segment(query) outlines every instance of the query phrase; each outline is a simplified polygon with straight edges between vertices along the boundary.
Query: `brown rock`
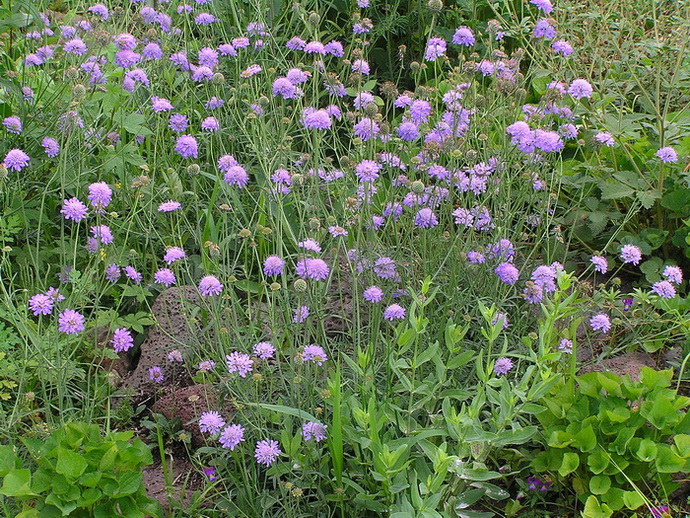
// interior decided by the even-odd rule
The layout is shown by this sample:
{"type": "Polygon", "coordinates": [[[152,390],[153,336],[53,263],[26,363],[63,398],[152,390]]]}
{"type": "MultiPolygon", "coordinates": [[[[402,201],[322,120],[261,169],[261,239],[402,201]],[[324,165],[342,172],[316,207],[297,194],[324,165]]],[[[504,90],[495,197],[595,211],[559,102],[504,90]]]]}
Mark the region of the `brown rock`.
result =
{"type": "Polygon", "coordinates": [[[586,366],[579,371],[579,374],[584,374],[590,372],[611,372],[620,376],[629,375],[634,381],[639,381],[642,367],[656,368],[656,361],[650,354],[642,352],[632,352],[604,360],[597,364],[586,366]]]}

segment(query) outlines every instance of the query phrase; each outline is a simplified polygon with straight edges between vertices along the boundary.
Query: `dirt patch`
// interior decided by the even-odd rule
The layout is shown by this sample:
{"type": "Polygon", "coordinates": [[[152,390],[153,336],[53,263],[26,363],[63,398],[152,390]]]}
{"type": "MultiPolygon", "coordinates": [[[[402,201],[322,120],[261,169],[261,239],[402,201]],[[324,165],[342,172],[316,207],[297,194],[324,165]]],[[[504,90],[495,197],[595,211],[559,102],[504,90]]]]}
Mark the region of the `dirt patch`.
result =
{"type": "Polygon", "coordinates": [[[656,368],[657,363],[654,357],[648,353],[640,352],[632,352],[604,360],[596,364],[583,367],[578,374],[584,374],[590,372],[610,372],[622,376],[629,375],[634,381],[639,381],[642,367],[656,368]]]}
{"type": "Polygon", "coordinates": [[[189,506],[193,493],[204,485],[204,480],[190,461],[184,458],[176,458],[169,456],[166,460],[171,486],[167,486],[162,464],[158,463],[142,468],[143,480],[149,497],[159,502],[163,509],[170,510],[168,495],[185,507],[189,506]]]}

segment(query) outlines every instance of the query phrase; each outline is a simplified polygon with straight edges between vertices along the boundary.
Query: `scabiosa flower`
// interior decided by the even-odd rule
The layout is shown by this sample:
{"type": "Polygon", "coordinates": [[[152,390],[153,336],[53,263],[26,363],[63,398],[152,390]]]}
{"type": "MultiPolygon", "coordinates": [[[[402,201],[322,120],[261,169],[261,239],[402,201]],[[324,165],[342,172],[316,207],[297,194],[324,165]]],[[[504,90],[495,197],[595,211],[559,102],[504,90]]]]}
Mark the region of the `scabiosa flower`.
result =
{"type": "Polygon", "coordinates": [[[97,243],[109,244],[113,243],[114,239],[111,232],[109,227],[106,225],[99,225],[95,226],[92,226],[90,230],[94,237],[97,241],[97,243]]]}
{"type": "Polygon", "coordinates": [[[221,427],[225,426],[225,421],[219,413],[215,411],[209,411],[201,414],[199,421],[199,428],[201,432],[205,433],[214,434],[220,431],[221,427]]]}
{"type": "Polygon", "coordinates": [[[176,142],[175,149],[183,158],[198,158],[198,145],[196,140],[193,136],[189,135],[183,135],[178,138],[176,142]]]}
{"type": "Polygon", "coordinates": [[[328,360],[328,358],[323,348],[317,345],[312,344],[304,347],[302,355],[304,362],[315,362],[318,366],[322,366],[324,362],[328,360]]]}
{"type": "Polygon", "coordinates": [[[253,348],[253,353],[259,358],[263,360],[267,360],[273,358],[275,353],[275,347],[269,342],[258,342],[253,348]]]}
{"type": "Polygon", "coordinates": [[[369,182],[373,181],[379,177],[378,173],[382,170],[382,166],[376,162],[372,160],[362,160],[355,168],[355,172],[357,176],[361,182],[369,182]]]}
{"type": "Polygon", "coordinates": [[[282,453],[278,442],[273,440],[263,440],[256,443],[255,456],[257,463],[268,467],[274,463],[275,463],[282,453]]]}
{"type": "Polygon", "coordinates": [[[676,152],[673,147],[668,146],[659,149],[656,153],[656,155],[662,162],[667,163],[675,163],[679,160],[676,152]]]}
{"type": "Polygon", "coordinates": [[[169,111],[173,110],[173,106],[170,101],[164,98],[153,96],[151,98],[151,102],[152,110],[157,113],[162,112],[169,111]]]}
{"type": "Polygon", "coordinates": [[[275,255],[271,255],[264,260],[263,269],[265,275],[272,276],[280,275],[283,273],[285,264],[284,260],[279,257],[275,255]]]}
{"type": "Polygon", "coordinates": [[[575,79],[570,85],[568,92],[571,96],[575,99],[589,98],[593,93],[593,89],[589,82],[583,79],[575,79]]]}
{"type": "Polygon", "coordinates": [[[77,334],[85,329],[84,323],[85,319],[83,315],[71,309],[67,309],[59,315],[58,322],[59,326],[58,327],[59,331],[68,334],[77,334]]]}
{"type": "Polygon", "coordinates": [[[4,163],[7,168],[16,171],[20,171],[29,164],[30,157],[23,151],[19,149],[11,149],[6,155],[4,159],[4,163]]]}
{"type": "Polygon", "coordinates": [[[304,279],[312,279],[318,281],[327,279],[330,272],[328,265],[322,259],[306,258],[305,259],[299,260],[296,265],[296,272],[298,276],[304,279]]]}
{"type": "Polygon", "coordinates": [[[298,97],[298,89],[287,77],[281,77],[276,79],[273,83],[272,88],[272,95],[275,97],[281,96],[285,99],[290,99],[298,97]]]}
{"type": "Polygon", "coordinates": [[[313,439],[317,442],[319,442],[326,439],[326,432],[327,426],[323,424],[318,422],[311,421],[304,424],[302,428],[302,435],[305,441],[313,439]]]}
{"type": "Polygon", "coordinates": [[[536,22],[535,27],[533,31],[533,36],[536,38],[540,38],[551,39],[556,35],[556,31],[554,27],[550,24],[549,20],[545,19],[541,19],[536,22]]]}
{"type": "Polygon", "coordinates": [[[609,317],[605,314],[597,314],[590,319],[590,325],[592,329],[596,331],[600,331],[605,334],[609,331],[611,327],[611,323],[609,317]]]}
{"type": "Polygon", "coordinates": [[[186,130],[188,126],[188,118],[184,115],[177,113],[170,115],[169,123],[169,127],[176,133],[180,133],[186,130]]]}
{"type": "Polygon", "coordinates": [[[445,54],[447,48],[446,43],[444,39],[439,37],[433,37],[428,40],[425,52],[424,60],[428,61],[432,61],[432,62],[441,57],[445,54]]]}
{"type": "Polygon", "coordinates": [[[201,25],[209,25],[215,23],[216,19],[214,15],[207,13],[204,12],[197,15],[194,20],[196,24],[201,25]]]}
{"type": "Polygon", "coordinates": [[[214,132],[219,131],[220,125],[215,117],[209,116],[204,119],[201,124],[201,129],[207,131],[214,132]]]}
{"type": "Polygon", "coordinates": [[[106,280],[112,283],[117,282],[121,274],[121,271],[118,265],[113,263],[107,266],[105,270],[105,276],[106,280]]]}
{"type": "Polygon", "coordinates": [[[381,257],[375,261],[373,268],[374,272],[379,278],[389,280],[397,280],[399,276],[396,270],[396,264],[394,260],[389,257],[381,257]]]}
{"type": "Polygon", "coordinates": [[[235,424],[228,426],[224,428],[220,435],[219,440],[221,447],[233,450],[242,442],[244,442],[244,429],[242,426],[235,424]]]}
{"type": "Polygon", "coordinates": [[[428,118],[431,113],[431,105],[428,101],[420,99],[414,100],[411,105],[409,110],[412,121],[416,123],[416,124],[420,124],[427,121],[428,118]]]}
{"type": "Polygon", "coordinates": [[[52,158],[57,156],[60,150],[58,142],[54,139],[49,137],[45,137],[42,141],[42,145],[47,156],[52,158]]]}
{"type": "Polygon", "coordinates": [[[65,219],[70,220],[77,222],[83,220],[86,216],[88,209],[78,198],[74,197],[68,200],[67,199],[63,200],[63,204],[62,208],[60,212],[64,215],[65,219]]]}
{"type": "Polygon", "coordinates": [[[230,185],[234,185],[240,188],[245,187],[248,183],[249,179],[248,175],[246,171],[241,165],[235,165],[228,168],[224,175],[224,181],[230,185]]]}
{"type": "Polygon", "coordinates": [[[680,267],[673,265],[669,265],[664,268],[662,275],[663,275],[664,279],[674,284],[680,284],[683,280],[683,273],[680,267]]]}
{"type": "Polygon", "coordinates": [[[142,281],[143,277],[143,275],[135,270],[131,265],[129,265],[124,267],[125,276],[132,280],[137,284],[138,284],[142,281]]]}
{"type": "Polygon", "coordinates": [[[332,124],[332,121],[327,111],[323,109],[308,108],[303,109],[302,116],[302,123],[305,128],[312,129],[325,130],[331,128],[332,124]]]}
{"type": "Polygon", "coordinates": [[[615,145],[615,141],[611,133],[605,131],[601,131],[594,136],[594,140],[598,143],[608,147],[612,147],[615,145]]]}
{"type": "Polygon", "coordinates": [[[351,68],[353,72],[358,72],[364,75],[368,75],[370,72],[370,67],[367,61],[360,59],[356,59],[352,64],[351,68]]]}
{"type": "Polygon", "coordinates": [[[163,53],[161,47],[156,43],[151,42],[147,44],[142,51],[142,55],[146,61],[158,60],[162,59],[163,53]]]}
{"type": "Polygon", "coordinates": [[[183,249],[179,247],[174,246],[168,248],[164,254],[163,259],[167,264],[171,264],[179,260],[186,258],[186,254],[183,249]]]}
{"type": "Polygon", "coordinates": [[[90,202],[91,206],[99,210],[108,206],[112,199],[112,191],[106,182],[97,182],[91,184],[88,189],[89,193],[88,198],[90,202]]]}
{"type": "Polygon", "coordinates": [[[573,344],[572,340],[571,340],[565,338],[561,339],[559,343],[558,350],[567,354],[572,354],[573,350],[573,344]]]}
{"type": "Polygon", "coordinates": [[[201,295],[205,297],[209,296],[218,295],[222,292],[223,286],[220,282],[215,276],[211,275],[207,275],[202,278],[200,282],[198,287],[201,295]]]}
{"type": "Polygon", "coordinates": [[[551,45],[555,53],[560,54],[564,56],[568,56],[574,52],[574,50],[571,44],[565,40],[557,40],[551,45]]]}
{"type": "Polygon", "coordinates": [[[204,371],[209,371],[213,369],[213,367],[217,364],[212,360],[204,360],[198,364],[198,369],[204,371]]]}
{"type": "Polygon", "coordinates": [[[111,343],[115,352],[118,353],[123,352],[128,350],[134,346],[133,338],[130,332],[125,328],[119,328],[115,330],[112,338],[111,343]]]}
{"type": "Polygon", "coordinates": [[[3,119],[3,124],[7,130],[11,133],[17,134],[21,134],[22,130],[22,123],[20,118],[16,116],[10,116],[3,119]]]}
{"type": "Polygon", "coordinates": [[[513,368],[513,364],[511,360],[507,357],[503,357],[496,360],[494,364],[493,371],[497,376],[505,375],[513,368]]]}
{"type": "Polygon", "coordinates": [[[332,237],[344,237],[348,236],[348,232],[345,228],[338,226],[329,226],[328,230],[332,237]]]}
{"type": "Polygon", "coordinates": [[[624,263],[630,263],[636,265],[638,265],[641,259],[642,253],[640,248],[631,244],[621,246],[620,256],[624,263]]]}
{"type": "Polygon", "coordinates": [[[104,21],[108,20],[109,16],[108,8],[102,3],[98,3],[89,7],[88,11],[100,17],[104,21]]]}
{"type": "Polygon", "coordinates": [[[362,295],[365,300],[371,303],[375,303],[379,302],[383,299],[384,293],[378,286],[374,285],[369,287],[364,291],[362,295]]]}
{"type": "Polygon", "coordinates": [[[33,313],[34,316],[43,315],[51,315],[54,304],[54,299],[50,297],[45,294],[40,293],[33,296],[29,299],[29,308],[33,313]]]}
{"type": "Polygon", "coordinates": [[[363,141],[367,141],[371,139],[376,137],[380,132],[380,126],[373,120],[371,118],[365,117],[358,123],[353,127],[353,131],[354,135],[360,137],[363,141]]]}
{"type": "Polygon", "coordinates": [[[384,319],[389,321],[400,320],[404,319],[406,315],[406,310],[401,306],[397,304],[390,304],[384,311],[384,319]]]}
{"type": "Polygon", "coordinates": [[[651,291],[659,296],[663,298],[668,299],[672,298],[676,296],[676,291],[673,285],[669,281],[663,280],[665,281],[660,281],[653,284],[651,291]]]}
{"type": "Polygon", "coordinates": [[[176,201],[170,200],[169,201],[163,202],[158,206],[158,212],[166,212],[164,213],[176,211],[181,208],[181,203],[176,201]]]}
{"type": "Polygon", "coordinates": [[[473,251],[469,251],[467,254],[467,259],[470,264],[484,264],[485,262],[485,256],[481,252],[473,251]]]}
{"type": "Polygon", "coordinates": [[[414,219],[414,224],[421,228],[433,228],[438,224],[438,220],[432,209],[428,208],[424,208],[418,211],[414,219]]]}
{"type": "Polygon", "coordinates": [[[293,314],[293,320],[292,318],[293,323],[303,323],[308,317],[310,313],[308,306],[302,306],[298,307],[293,314]]]}
{"type": "Polygon", "coordinates": [[[296,36],[292,38],[286,43],[286,47],[292,50],[302,50],[305,48],[306,42],[300,38],[296,36]]]}
{"type": "Polygon", "coordinates": [[[162,284],[166,286],[170,286],[176,284],[176,278],[173,272],[170,269],[164,268],[158,270],[154,275],[154,282],[158,284],[162,284]]]}
{"type": "Polygon", "coordinates": [[[87,52],[87,47],[85,43],[79,38],[74,38],[64,43],[63,48],[64,52],[69,54],[82,55],[87,52]]]}
{"type": "Polygon", "coordinates": [[[519,277],[519,270],[515,266],[508,262],[503,262],[495,268],[494,272],[504,284],[512,285],[516,283],[519,277]]]}
{"type": "Polygon", "coordinates": [[[459,26],[456,30],[452,39],[452,42],[457,45],[470,46],[475,45],[475,37],[472,31],[469,27],[463,26],[459,26]]]}
{"type": "Polygon", "coordinates": [[[606,258],[602,256],[591,256],[590,262],[594,265],[595,271],[602,274],[606,273],[608,269],[608,264],[606,258]]]}
{"type": "Polygon", "coordinates": [[[550,0],[530,0],[530,4],[531,3],[540,9],[546,14],[548,14],[554,9],[550,0]]]}
{"type": "Polygon", "coordinates": [[[246,354],[235,351],[228,355],[226,355],[226,362],[229,373],[237,372],[240,377],[245,378],[253,369],[253,360],[246,354]]]}

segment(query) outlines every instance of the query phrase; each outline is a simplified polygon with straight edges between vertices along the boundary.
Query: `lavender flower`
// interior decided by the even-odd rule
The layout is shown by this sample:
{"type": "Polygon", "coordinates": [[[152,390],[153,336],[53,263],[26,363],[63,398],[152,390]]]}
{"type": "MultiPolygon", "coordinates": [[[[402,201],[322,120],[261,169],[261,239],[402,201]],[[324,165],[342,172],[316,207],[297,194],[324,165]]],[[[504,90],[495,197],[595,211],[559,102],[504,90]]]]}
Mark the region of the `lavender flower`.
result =
{"type": "Polygon", "coordinates": [[[198,158],[198,145],[196,140],[193,136],[189,135],[183,135],[178,138],[176,142],[175,149],[183,158],[198,158]]]}
{"type": "Polygon", "coordinates": [[[125,276],[132,280],[137,284],[138,284],[142,281],[143,277],[141,273],[136,271],[132,266],[129,265],[124,267],[125,276]]]}
{"type": "Polygon", "coordinates": [[[77,334],[85,329],[84,323],[85,319],[83,315],[71,309],[67,309],[59,315],[58,322],[58,330],[67,334],[77,334]]]}
{"type": "Polygon", "coordinates": [[[318,366],[322,366],[324,362],[328,360],[328,358],[323,348],[317,345],[312,344],[304,347],[302,355],[304,362],[315,362],[318,366]]]}
{"type": "Polygon", "coordinates": [[[677,163],[679,157],[673,147],[668,146],[659,149],[656,153],[656,155],[662,162],[667,163],[677,163]]]}
{"type": "Polygon", "coordinates": [[[298,307],[293,314],[293,320],[292,318],[293,323],[303,323],[308,317],[310,313],[308,306],[302,306],[298,307]]]}
{"type": "Polygon", "coordinates": [[[516,283],[519,277],[519,270],[515,266],[508,262],[503,262],[495,268],[494,272],[504,284],[512,285],[516,283]]]}
{"type": "Polygon", "coordinates": [[[163,202],[158,206],[158,212],[166,212],[164,213],[176,211],[181,208],[181,203],[176,201],[170,200],[169,201],[163,202]]]}
{"type": "Polygon", "coordinates": [[[115,330],[112,338],[111,343],[115,352],[118,353],[123,352],[128,350],[134,346],[133,338],[130,332],[125,328],[119,328],[115,330]]]}
{"type": "Polygon", "coordinates": [[[202,278],[199,284],[199,290],[202,296],[206,297],[215,295],[219,295],[223,291],[223,286],[220,282],[215,276],[211,275],[207,275],[202,278]]]}
{"type": "Polygon", "coordinates": [[[219,413],[215,411],[209,411],[204,413],[200,416],[199,423],[199,428],[201,432],[205,433],[214,434],[220,431],[221,427],[225,426],[225,421],[219,413]]]}
{"type": "Polygon", "coordinates": [[[275,347],[269,342],[259,342],[253,347],[253,351],[255,355],[259,358],[263,360],[267,360],[273,358],[275,353],[275,347]]]}
{"type": "Polygon", "coordinates": [[[390,304],[384,311],[384,319],[389,321],[400,320],[404,319],[406,315],[406,310],[401,306],[397,304],[390,304]]]}
{"type": "Polygon", "coordinates": [[[224,428],[220,435],[219,440],[222,447],[228,449],[233,450],[242,442],[244,442],[244,429],[242,426],[235,424],[228,426],[224,428]]]}
{"type": "Polygon", "coordinates": [[[63,206],[60,212],[64,215],[65,219],[70,220],[77,222],[83,220],[86,216],[88,209],[80,200],[75,197],[68,200],[67,199],[63,200],[63,206]]]}
{"type": "Polygon", "coordinates": [[[427,61],[432,61],[432,62],[441,57],[445,54],[447,48],[445,40],[441,38],[437,37],[433,37],[428,40],[426,47],[424,59],[427,61]]]}
{"type": "Polygon", "coordinates": [[[575,79],[571,84],[567,92],[575,99],[589,98],[593,94],[593,89],[589,82],[583,79],[575,79]]]}
{"type": "Polygon", "coordinates": [[[594,140],[599,143],[603,145],[608,147],[612,147],[615,145],[615,141],[613,137],[609,132],[605,131],[601,131],[594,136],[594,140]]]}
{"type": "Polygon", "coordinates": [[[368,288],[364,291],[362,295],[365,300],[371,303],[375,303],[380,302],[383,298],[384,292],[377,286],[373,285],[368,288]]]}
{"type": "Polygon", "coordinates": [[[20,171],[29,164],[30,157],[20,149],[11,149],[6,155],[4,159],[4,164],[8,169],[16,171],[20,171]]]}
{"type": "Polygon", "coordinates": [[[45,137],[42,141],[42,145],[47,156],[53,158],[58,155],[60,150],[58,142],[54,139],[49,137],[45,137]]]}
{"type": "Polygon", "coordinates": [[[673,285],[669,281],[663,280],[665,281],[660,281],[653,284],[651,291],[661,297],[666,299],[670,299],[676,296],[676,291],[673,285]]]}
{"type": "Polygon", "coordinates": [[[567,354],[572,354],[573,350],[573,344],[572,340],[571,340],[565,338],[561,339],[559,343],[558,350],[567,354]]]}
{"type": "Polygon", "coordinates": [[[50,315],[52,312],[54,304],[54,300],[50,297],[45,294],[40,293],[33,296],[29,300],[29,309],[33,312],[34,316],[43,315],[50,315]]]}
{"type": "Polygon", "coordinates": [[[305,259],[299,260],[296,265],[296,272],[298,276],[304,279],[312,279],[318,281],[327,279],[329,275],[330,270],[327,264],[322,259],[306,258],[305,259]]]}
{"type": "Polygon", "coordinates": [[[98,210],[101,210],[108,206],[112,199],[112,191],[106,182],[96,182],[88,186],[89,194],[87,198],[89,199],[91,206],[98,210]]]}
{"type": "Polygon", "coordinates": [[[106,280],[112,283],[117,282],[121,274],[121,271],[118,265],[113,263],[107,266],[105,270],[105,276],[106,280]]]}
{"type": "Polygon", "coordinates": [[[240,377],[245,378],[253,369],[253,360],[246,354],[235,351],[228,355],[226,355],[226,360],[228,371],[230,373],[237,372],[240,377]]]}
{"type": "Polygon", "coordinates": [[[452,39],[452,42],[457,45],[470,46],[475,45],[475,37],[472,31],[469,27],[463,26],[459,26],[456,30],[452,39]]]}
{"type": "Polygon", "coordinates": [[[162,268],[157,271],[154,275],[154,282],[158,284],[162,284],[166,286],[170,286],[176,284],[176,278],[174,274],[171,270],[166,268],[162,268]]]}
{"type": "Polygon", "coordinates": [[[274,463],[279,458],[282,453],[279,447],[279,442],[272,440],[263,440],[256,443],[255,456],[257,463],[268,467],[274,463]]]}
{"type": "Polygon", "coordinates": [[[629,244],[621,247],[620,256],[624,263],[630,263],[636,265],[638,265],[641,260],[642,253],[640,248],[634,245],[629,244]]]}
{"type": "Polygon", "coordinates": [[[605,334],[609,331],[611,327],[611,323],[609,317],[605,314],[597,314],[590,319],[590,325],[592,329],[596,331],[600,331],[605,334]]]}
{"type": "Polygon", "coordinates": [[[284,260],[279,257],[275,255],[271,255],[264,260],[263,269],[265,275],[270,276],[275,276],[283,274],[285,264],[284,260]]]}
{"type": "Polygon", "coordinates": [[[326,432],[327,426],[322,424],[322,423],[312,421],[305,423],[302,427],[302,435],[305,441],[311,440],[312,439],[318,442],[326,439],[326,432]]]}
{"type": "Polygon", "coordinates": [[[513,364],[511,360],[507,357],[503,357],[496,360],[494,364],[493,371],[497,376],[505,375],[513,368],[513,364]]]}
{"type": "Polygon", "coordinates": [[[673,265],[667,265],[664,269],[662,274],[665,280],[675,284],[680,284],[683,280],[683,273],[680,267],[673,265]]]}
{"type": "Polygon", "coordinates": [[[186,258],[186,254],[183,249],[179,247],[174,246],[168,248],[163,256],[163,260],[169,265],[179,260],[186,258]]]}
{"type": "Polygon", "coordinates": [[[8,132],[16,134],[21,134],[22,130],[22,122],[20,118],[16,116],[10,116],[3,119],[3,124],[8,132]]]}
{"type": "Polygon", "coordinates": [[[418,211],[414,219],[415,225],[421,228],[433,228],[438,224],[438,220],[436,216],[433,211],[429,208],[424,208],[418,211]]]}
{"type": "Polygon", "coordinates": [[[606,258],[602,256],[597,255],[591,257],[590,261],[594,266],[595,271],[602,274],[606,273],[608,269],[608,264],[606,258]]]}

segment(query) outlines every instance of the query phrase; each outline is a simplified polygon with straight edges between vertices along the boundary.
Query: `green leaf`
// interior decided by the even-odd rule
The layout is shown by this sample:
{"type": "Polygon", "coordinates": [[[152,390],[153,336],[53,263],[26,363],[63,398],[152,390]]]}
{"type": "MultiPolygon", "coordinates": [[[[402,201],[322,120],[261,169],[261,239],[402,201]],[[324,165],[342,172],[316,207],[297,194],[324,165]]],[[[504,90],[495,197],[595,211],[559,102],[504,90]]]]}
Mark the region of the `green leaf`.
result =
{"type": "Polygon", "coordinates": [[[655,442],[649,439],[642,439],[638,448],[635,454],[641,461],[645,462],[649,462],[653,461],[656,457],[657,453],[657,446],[655,442]]]}
{"type": "Polygon", "coordinates": [[[9,472],[15,469],[17,466],[18,457],[15,455],[13,447],[8,445],[0,445],[0,477],[5,476],[9,472]]]}
{"type": "Polygon", "coordinates": [[[670,447],[664,444],[658,445],[658,450],[655,463],[658,473],[677,473],[684,470],[687,461],[672,451],[670,447]]]}
{"type": "Polygon", "coordinates": [[[613,515],[613,511],[605,504],[600,504],[596,496],[592,495],[586,501],[584,510],[582,513],[582,518],[608,518],[613,515]]]}
{"type": "Polygon", "coordinates": [[[655,190],[637,191],[635,195],[645,209],[649,209],[653,207],[656,201],[661,198],[661,193],[659,190],[653,189],[655,190]]]}
{"type": "Polygon", "coordinates": [[[679,189],[666,193],[661,199],[661,206],[675,212],[681,212],[685,213],[690,207],[690,189],[679,189]]]}
{"type": "Polygon", "coordinates": [[[146,127],[146,116],[141,114],[127,114],[122,123],[122,128],[128,132],[134,135],[152,135],[153,133],[150,129],[146,127]]]}
{"type": "Polygon", "coordinates": [[[676,434],[673,438],[675,445],[675,452],[681,457],[686,459],[690,457],[690,435],[684,434],[676,434]]]}
{"type": "Polygon", "coordinates": [[[57,457],[56,472],[64,475],[69,478],[76,479],[80,477],[84,472],[88,465],[88,464],[81,455],[73,451],[61,447],[58,448],[57,457]]]}
{"type": "Polygon", "coordinates": [[[601,199],[606,200],[610,200],[631,197],[636,193],[635,189],[629,186],[619,182],[611,183],[605,183],[603,182],[598,185],[601,191],[601,199]]]}
{"type": "Polygon", "coordinates": [[[590,469],[592,473],[599,474],[603,472],[609,465],[610,461],[610,457],[606,452],[600,451],[596,451],[587,456],[587,464],[590,469]]]}
{"type": "Polygon", "coordinates": [[[578,468],[580,464],[580,460],[578,454],[570,452],[566,452],[568,453],[564,453],[562,462],[560,467],[558,471],[560,475],[564,477],[573,472],[578,468]]]}
{"type": "Polygon", "coordinates": [[[547,443],[550,447],[557,448],[564,448],[568,446],[574,442],[575,438],[570,434],[562,430],[555,430],[550,435],[547,443]]]}
{"type": "Polygon", "coordinates": [[[597,445],[597,439],[593,429],[591,425],[588,425],[577,433],[574,435],[575,441],[571,444],[578,449],[583,452],[589,452],[595,449],[597,445]]]}
{"type": "Polygon", "coordinates": [[[589,482],[589,488],[592,494],[598,495],[602,495],[607,493],[611,486],[611,481],[609,477],[604,475],[594,475],[589,482]]]}
{"type": "Polygon", "coordinates": [[[0,490],[0,494],[7,496],[18,497],[18,498],[35,496],[31,490],[31,473],[29,469],[17,469],[12,471],[11,471],[5,475],[2,488],[0,490]]]}
{"type": "Polygon", "coordinates": [[[645,504],[645,500],[644,496],[637,492],[633,491],[625,491],[623,495],[624,504],[628,509],[633,510],[638,508],[645,504]]]}

